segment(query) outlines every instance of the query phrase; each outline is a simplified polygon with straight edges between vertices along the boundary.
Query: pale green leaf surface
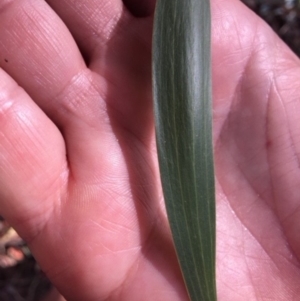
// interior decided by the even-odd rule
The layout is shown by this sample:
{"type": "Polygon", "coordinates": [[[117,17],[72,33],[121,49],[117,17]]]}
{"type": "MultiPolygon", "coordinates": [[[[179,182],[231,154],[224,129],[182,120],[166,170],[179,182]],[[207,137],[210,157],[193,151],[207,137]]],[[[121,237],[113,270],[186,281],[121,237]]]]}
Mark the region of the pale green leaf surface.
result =
{"type": "Polygon", "coordinates": [[[188,291],[192,301],[211,301],[216,300],[215,270],[215,196],[212,139],[211,95],[210,18],[210,7],[209,0],[158,0],[156,9],[153,46],[153,80],[157,143],[161,177],[166,205],[170,224],[177,253],[188,291]]]}

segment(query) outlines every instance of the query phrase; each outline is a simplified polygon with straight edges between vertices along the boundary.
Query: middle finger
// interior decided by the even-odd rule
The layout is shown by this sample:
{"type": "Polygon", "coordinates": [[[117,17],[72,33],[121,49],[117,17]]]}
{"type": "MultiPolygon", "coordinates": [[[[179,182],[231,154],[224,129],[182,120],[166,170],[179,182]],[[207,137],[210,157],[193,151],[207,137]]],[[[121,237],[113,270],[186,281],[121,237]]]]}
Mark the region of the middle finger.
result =
{"type": "Polygon", "coordinates": [[[110,38],[121,19],[127,14],[122,0],[47,0],[48,4],[51,6],[64,22],[71,32],[81,50],[86,57],[90,57],[97,45],[104,45],[110,38]]]}

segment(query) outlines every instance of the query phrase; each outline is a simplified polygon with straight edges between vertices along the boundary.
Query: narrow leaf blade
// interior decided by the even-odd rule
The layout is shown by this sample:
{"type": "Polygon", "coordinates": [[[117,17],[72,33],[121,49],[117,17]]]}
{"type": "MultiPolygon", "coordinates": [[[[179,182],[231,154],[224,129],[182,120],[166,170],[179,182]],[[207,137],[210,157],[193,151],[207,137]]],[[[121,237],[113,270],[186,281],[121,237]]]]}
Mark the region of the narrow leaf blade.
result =
{"type": "Polygon", "coordinates": [[[210,7],[209,0],[158,0],[156,9],[153,44],[153,85],[157,143],[161,177],[168,216],[179,261],[190,297],[192,301],[211,301],[216,300],[215,267],[215,195],[212,139],[210,41],[210,7]]]}

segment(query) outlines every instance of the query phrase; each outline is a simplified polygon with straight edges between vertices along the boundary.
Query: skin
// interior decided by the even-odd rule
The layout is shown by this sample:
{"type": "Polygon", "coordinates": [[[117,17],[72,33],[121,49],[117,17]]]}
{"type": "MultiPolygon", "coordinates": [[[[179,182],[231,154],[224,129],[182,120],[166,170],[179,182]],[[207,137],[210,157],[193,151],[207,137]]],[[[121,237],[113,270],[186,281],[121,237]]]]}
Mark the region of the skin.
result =
{"type": "MultiPolygon", "coordinates": [[[[11,223],[27,242],[41,266],[59,290],[69,300],[102,301],[138,301],[143,300],[188,301],[176,260],[166,219],[157,166],[152,113],[151,82],[151,38],[154,1],[126,1],[126,8],[121,0],[76,0],[23,1],[1,0],[0,6],[0,213],[11,223]]],[[[299,60],[267,25],[237,0],[212,0],[213,26],[213,75],[214,139],[217,199],[217,274],[218,296],[220,301],[250,300],[298,300],[300,292],[300,168],[299,79],[300,65],[299,60]]]]}

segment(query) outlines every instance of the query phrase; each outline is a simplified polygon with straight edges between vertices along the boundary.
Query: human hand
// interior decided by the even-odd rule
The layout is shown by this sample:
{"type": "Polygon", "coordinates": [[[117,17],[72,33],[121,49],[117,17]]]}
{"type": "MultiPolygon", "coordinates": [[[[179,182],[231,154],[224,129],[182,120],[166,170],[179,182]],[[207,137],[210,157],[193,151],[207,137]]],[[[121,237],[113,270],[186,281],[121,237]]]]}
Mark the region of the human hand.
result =
{"type": "MultiPolygon", "coordinates": [[[[187,300],[167,225],[157,166],[152,111],[151,80],[151,42],[153,1],[131,1],[131,10],[144,17],[133,17],[120,0],[85,0],[13,1],[5,0],[0,3],[0,176],[0,211],[29,244],[33,253],[49,277],[68,300],[138,300],[187,300]]],[[[217,266],[218,294],[220,300],[292,300],[298,296],[299,266],[297,256],[299,251],[297,214],[298,196],[298,156],[297,93],[299,61],[264,23],[236,0],[213,0],[213,18],[214,131],[217,191],[217,266]]]]}

